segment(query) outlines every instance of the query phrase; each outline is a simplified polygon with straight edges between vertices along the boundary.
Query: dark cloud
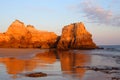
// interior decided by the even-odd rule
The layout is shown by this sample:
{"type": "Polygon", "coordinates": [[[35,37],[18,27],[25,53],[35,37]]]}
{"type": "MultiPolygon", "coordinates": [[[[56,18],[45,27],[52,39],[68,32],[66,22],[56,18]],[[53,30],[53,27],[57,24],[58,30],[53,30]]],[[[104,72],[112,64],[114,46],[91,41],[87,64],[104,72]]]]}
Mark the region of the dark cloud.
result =
{"type": "Polygon", "coordinates": [[[89,21],[96,23],[108,25],[115,26],[120,26],[120,15],[115,13],[111,10],[107,10],[102,7],[95,4],[96,3],[93,4],[91,0],[87,0],[89,1],[85,1],[78,5],[77,8],[78,10],[82,10],[85,15],[85,17],[87,17],[89,21]]]}

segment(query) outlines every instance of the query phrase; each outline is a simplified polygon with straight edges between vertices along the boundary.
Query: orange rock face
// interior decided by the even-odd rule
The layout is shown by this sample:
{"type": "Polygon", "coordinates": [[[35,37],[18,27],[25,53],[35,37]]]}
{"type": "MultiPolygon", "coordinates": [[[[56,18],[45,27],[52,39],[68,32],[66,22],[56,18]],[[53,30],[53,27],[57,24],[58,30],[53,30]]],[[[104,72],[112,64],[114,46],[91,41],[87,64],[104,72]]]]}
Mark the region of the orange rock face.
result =
{"type": "Polygon", "coordinates": [[[51,48],[56,48],[64,50],[69,49],[92,49],[97,48],[97,47],[93,41],[92,40],[92,36],[85,28],[84,24],[82,23],[76,23],[69,25],[65,26],[62,31],[62,35],[59,37],[53,32],[41,31],[34,28],[34,26],[30,25],[25,26],[24,23],[19,21],[20,20],[15,20],[10,26],[6,32],[4,33],[0,33],[0,47],[4,48],[8,47],[6,48],[45,48],[46,49],[51,48]]]}
{"type": "Polygon", "coordinates": [[[11,36],[8,35],[4,33],[0,33],[0,47],[10,47],[7,45],[4,44],[8,44],[11,39],[11,36]]]}
{"type": "Polygon", "coordinates": [[[84,24],[81,22],[80,23],[76,23],[69,25],[65,26],[62,31],[62,34],[57,46],[58,49],[66,49],[64,50],[69,49],[92,49],[97,48],[97,47],[93,41],[92,40],[92,36],[85,28],[84,24]]]}
{"type": "Polygon", "coordinates": [[[27,25],[27,28],[31,35],[31,36],[30,42],[35,45],[32,47],[46,48],[51,48],[55,47],[56,39],[57,39],[57,35],[56,34],[52,32],[42,31],[36,29],[32,26],[31,25],[27,25]]]}
{"type": "Polygon", "coordinates": [[[19,48],[54,48],[56,43],[57,35],[55,33],[51,32],[40,31],[36,29],[32,26],[31,25],[27,25],[27,27],[25,26],[23,22],[21,22],[18,20],[17,20],[13,22],[8,29],[6,33],[2,34],[1,32],[0,37],[0,47],[4,47],[19,48]]]}
{"type": "Polygon", "coordinates": [[[13,22],[8,29],[6,33],[7,34],[11,35],[17,40],[18,40],[22,37],[26,35],[28,32],[27,28],[25,27],[24,23],[17,20],[13,22]]]}

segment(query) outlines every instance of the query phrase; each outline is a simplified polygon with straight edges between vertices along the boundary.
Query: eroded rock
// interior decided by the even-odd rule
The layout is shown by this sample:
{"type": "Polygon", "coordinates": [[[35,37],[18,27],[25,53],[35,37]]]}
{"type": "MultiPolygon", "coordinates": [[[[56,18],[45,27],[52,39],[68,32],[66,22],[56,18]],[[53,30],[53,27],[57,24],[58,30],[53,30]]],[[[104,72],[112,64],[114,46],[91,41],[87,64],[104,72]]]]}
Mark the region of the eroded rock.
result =
{"type": "Polygon", "coordinates": [[[80,23],[76,23],[68,25],[63,28],[61,37],[59,42],[58,43],[57,48],[60,49],[66,49],[64,50],[69,49],[92,49],[97,48],[96,44],[94,43],[92,39],[92,35],[86,30],[84,25],[81,21],[80,23]]]}
{"type": "Polygon", "coordinates": [[[24,23],[18,20],[15,20],[10,26],[7,31],[8,32],[3,33],[5,34],[1,33],[0,36],[0,47],[4,47],[17,48],[46,48],[44,49],[49,48],[53,48],[57,45],[56,44],[57,35],[53,32],[42,31],[35,29],[35,27],[31,25],[27,25],[27,28],[24,24],[24,23]]]}
{"type": "Polygon", "coordinates": [[[7,31],[8,32],[2,33],[0,35],[0,47],[5,48],[5,47],[14,48],[42,48],[47,49],[52,48],[56,48],[64,50],[71,49],[93,49],[97,48],[96,44],[94,43],[92,39],[92,35],[86,30],[84,24],[80,22],[81,23],[76,23],[69,25],[65,26],[62,31],[62,35],[61,36],[57,36],[54,32],[42,31],[35,29],[35,27],[31,25],[24,26],[26,25],[22,22],[18,20],[15,20],[10,26],[7,31]]]}

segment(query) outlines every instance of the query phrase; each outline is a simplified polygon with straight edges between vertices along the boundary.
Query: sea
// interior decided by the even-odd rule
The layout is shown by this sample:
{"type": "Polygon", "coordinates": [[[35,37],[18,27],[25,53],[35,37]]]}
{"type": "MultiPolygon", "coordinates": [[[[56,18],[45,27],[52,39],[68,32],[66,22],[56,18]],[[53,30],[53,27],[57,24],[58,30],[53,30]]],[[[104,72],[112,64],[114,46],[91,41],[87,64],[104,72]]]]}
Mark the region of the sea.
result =
{"type": "Polygon", "coordinates": [[[7,48],[0,48],[0,80],[120,80],[120,45],[100,45],[101,49],[87,50],[76,50],[60,51],[52,49],[25,49],[7,48]]]}

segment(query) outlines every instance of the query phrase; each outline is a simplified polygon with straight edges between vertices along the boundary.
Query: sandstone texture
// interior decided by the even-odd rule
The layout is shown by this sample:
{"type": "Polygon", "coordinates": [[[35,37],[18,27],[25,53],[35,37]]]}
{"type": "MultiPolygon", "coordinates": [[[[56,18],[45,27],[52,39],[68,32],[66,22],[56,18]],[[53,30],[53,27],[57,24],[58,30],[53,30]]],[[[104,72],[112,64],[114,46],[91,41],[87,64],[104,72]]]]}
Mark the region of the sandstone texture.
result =
{"type": "Polygon", "coordinates": [[[0,48],[39,48],[46,49],[55,48],[63,50],[72,49],[93,49],[97,48],[96,44],[94,43],[92,39],[92,35],[86,30],[84,24],[80,22],[81,23],[76,23],[65,26],[62,31],[62,35],[61,36],[57,36],[54,32],[42,31],[35,29],[35,27],[31,25],[24,26],[26,25],[22,22],[18,20],[15,20],[9,27],[7,31],[3,33],[0,33],[0,48]]]}
{"type": "Polygon", "coordinates": [[[62,31],[62,34],[58,43],[57,48],[60,49],[66,49],[64,50],[69,49],[92,49],[97,48],[96,44],[94,43],[92,39],[92,35],[86,30],[84,25],[81,21],[80,23],[76,23],[65,26],[62,31]]]}
{"type": "Polygon", "coordinates": [[[49,48],[54,48],[56,43],[57,35],[55,33],[51,32],[44,31],[40,31],[36,29],[31,25],[29,25],[25,26],[24,23],[19,21],[20,20],[15,20],[10,26],[7,31],[8,32],[3,33],[5,34],[1,33],[0,36],[0,47],[4,47],[17,48],[46,48],[44,49],[49,48]]]}

